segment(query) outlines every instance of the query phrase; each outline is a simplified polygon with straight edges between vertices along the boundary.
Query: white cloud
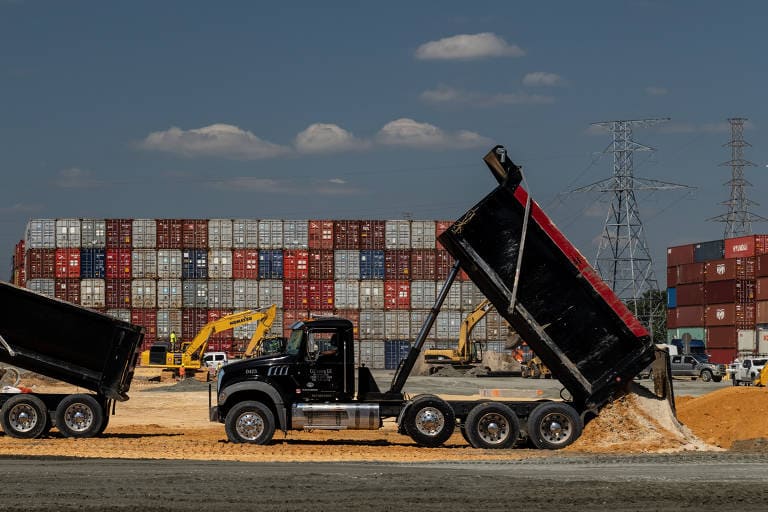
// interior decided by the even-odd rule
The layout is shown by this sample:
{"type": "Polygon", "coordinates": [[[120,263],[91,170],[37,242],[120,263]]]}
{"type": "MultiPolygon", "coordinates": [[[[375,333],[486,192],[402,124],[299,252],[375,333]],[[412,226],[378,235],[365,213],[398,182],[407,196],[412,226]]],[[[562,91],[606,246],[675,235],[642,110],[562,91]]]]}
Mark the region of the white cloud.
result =
{"type": "Polygon", "coordinates": [[[533,87],[550,87],[564,85],[565,81],[558,74],[543,72],[533,72],[525,75],[523,79],[523,85],[533,87]]]}
{"type": "Polygon", "coordinates": [[[43,205],[39,204],[16,203],[8,206],[0,207],[0,212],[7,214],[22,213],[26,214],[41,211],[43,210],[43,205]]]}
{"type": "Polygon", "coordinates": [[[325,182],[317,182],[308,184],[304,183],[299,184],[293,180],[261,178],[242,176],[219,181],[214,184],[214,188],[222,190],[229,190],[265,193],[279,195],[301,196],[310,195],[351,195],[361,193],[359,189],[347,186],[345,181],[340,179],[332,179],[325,182]]]}
{"type": "Polygon", "coordinates": [[[334,124],[315,123],[311,125],[297,135],[295,141],[296,148],[299,152],[306,153],[325,153],[346,151],[364,149],[370,144],[355,137],[349,132],[334,124]]]}
{"type": "Polygon", "coordinates": [[[59,171],[57,177],[54,182],[58,187],[65,188],[91,188],[99,186],[98,182],[91,178],[91,174],[90,171],[77,168],[67,168],[59,171]]]}
{"type": "Polygon", "coordinates": [[[668,94],[668,89],[664,87],[654,86],[648,86],[645,90],[647,95],[654,96],[663,96],[668,94]]]}
{"type": "Polygon", "coordinates": [[[555,97],[535,94],[530,94],[523,92],[499,93],[493,94],[464,91],[440,84],[436,89],[424,91],[420,96],[422,100],[432,103],[439,104],[463,104],[482,107],[490,107],[502,105],[527,104],[549,104],[554,103],[555,97]]]}
{"type": "Polygon", "coordinates": [[[429,148],[433,149],[446,148],[467,148],[483,146],[491,144],[491,140],[474,132],[463,130],[452,133],[448,133],[433,125],[426,123],[421,123],[409,118],[401,118],[388,123],[377,133],[377,139],[381,144],[395,146],[404,146],[414,148],[429,148]]]}
{"type": "Polygon", "coordinates": [[[225,124],[214,124],[206,127],[188,130],[172,127],[168,130],[150,133],[141,144],[144,149],[168,152],[189,157],[204,156],[216,156],[233,159],[244,160],[252,160],[276,157],[288,153],[291,149],[261,139],[250,132],[233,125],[225,124]]]}
{"type": "Polygon", "coordinates": [[[332,178],[334,179],[330,179],[329,182],[335,184],[342,184],[342,185],[347,183],[346,181],[340,178],[332,178]]]}
{"type": "Polygon", "coordinates": [[[415,53],[416,58],[422,60],[469,60],[496,57],[520,57],[525,55],[525,51],[516,45],[510,45],[502,38],[492,33],[481,33],[477,34],[463,34],[428,42],[420,46],[415,53]]]}

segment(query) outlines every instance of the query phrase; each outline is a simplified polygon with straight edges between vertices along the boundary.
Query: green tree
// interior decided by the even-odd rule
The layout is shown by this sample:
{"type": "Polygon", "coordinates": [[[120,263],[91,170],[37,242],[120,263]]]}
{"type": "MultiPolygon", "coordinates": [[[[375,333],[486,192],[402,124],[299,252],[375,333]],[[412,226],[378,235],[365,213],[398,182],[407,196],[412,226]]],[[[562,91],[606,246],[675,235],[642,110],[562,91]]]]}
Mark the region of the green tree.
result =
{"type": "Polygon", "coordinates": [[[666,343],[666,307],[667,299],[665,291],[657,290],[647,290],[638,300],[628,300],[626,305],[635,315],[638,319],[649,331],[652,335],[653,343],[666,343]]]}

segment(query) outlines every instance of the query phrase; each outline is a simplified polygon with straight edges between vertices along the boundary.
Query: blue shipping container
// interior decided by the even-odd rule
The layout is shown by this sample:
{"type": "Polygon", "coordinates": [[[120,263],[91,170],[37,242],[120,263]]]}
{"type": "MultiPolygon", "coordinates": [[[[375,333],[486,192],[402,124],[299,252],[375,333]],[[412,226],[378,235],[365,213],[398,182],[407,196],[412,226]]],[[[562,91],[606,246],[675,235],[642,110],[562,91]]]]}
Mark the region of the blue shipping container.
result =
{"type": "Polygon", "coordinates": [[[103,279],[105,276],[105,249],[90,248],[88,249],[81,249],[80,260],[80,277],[84,279],[87,278],[94,278],[103,279]]]}
{"type": "Polygon", "coordinates": [[[694,261],[698,263],[714,260],[724,259],[725,254],[724,240],[716,240],[714,241],[698,243],[694,245],[694,261]]]}
{"type": "Polygon", "coordinates": [[[667,307],[670,308],[676,308],[677,304],[676,297],[676,288],[672,287],[674,288],[668,288],[667,291],[667,307]]]}
{"type": "Polygon", "coordinates": [[[258,279],[283,279],[283,251],[281,250],[268,249],[268,250],[259,250],[258,279]]]}
{"type": "Polygon", "coordinates": [[[408,340],[385,340],[385,369],[396,369],[399,365],[401,361],[407,358],[411,347],[411,342],[408,340]]]}
{"type": "Polygon", "coordinates": [[[384,250],[360,250],[360,279],[365,280],[383,280],[385,277],[385,255],[384,250]]]}
{"type": "Polygon", "coordinates": [[[208,279],[208,253],[207,249],[187,249],[182,251],[182,279],[208,279]]]}

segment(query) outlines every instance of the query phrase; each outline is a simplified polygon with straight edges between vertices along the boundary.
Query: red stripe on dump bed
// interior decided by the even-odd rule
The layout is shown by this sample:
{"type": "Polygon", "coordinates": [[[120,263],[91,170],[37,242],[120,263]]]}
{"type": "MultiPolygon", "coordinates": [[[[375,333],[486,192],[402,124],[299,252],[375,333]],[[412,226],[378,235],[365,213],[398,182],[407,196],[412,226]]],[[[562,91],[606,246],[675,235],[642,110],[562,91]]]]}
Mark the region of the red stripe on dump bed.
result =
{"type": "MultiPolygon", "coordinates": [[[[560,231],[534,200],[531,198],[531,216],[583,276],[636,336],[649,336],[648,331],[634,316],[608,285],[604,282],[583,256],[560,231]]],[[[528,197],[528,192],[519,185],[513,195],[524,208],[528,197]]]]}

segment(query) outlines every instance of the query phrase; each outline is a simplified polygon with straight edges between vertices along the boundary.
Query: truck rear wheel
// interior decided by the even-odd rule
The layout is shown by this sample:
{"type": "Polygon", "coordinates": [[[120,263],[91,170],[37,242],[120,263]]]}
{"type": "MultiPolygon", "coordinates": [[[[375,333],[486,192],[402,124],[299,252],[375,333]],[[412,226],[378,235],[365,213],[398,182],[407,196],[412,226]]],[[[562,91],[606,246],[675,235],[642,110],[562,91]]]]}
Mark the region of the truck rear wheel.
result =
{"type": "Polygon", "coordinates": [[[455,415],[453,410],[447,402],[434,395],[422,395],[413,401],[404,414],[403,421],[406,432],[417,444],[428,447],[436,447],[441,445],[451,437],[456,425],[455,415]]]}
{"type": "Polygon", "coordinates": [[[55,413],[56,426],[64,437],[79,438],[84,438],[93,437],[99,434],[101,428],[104,423],[104,410],[97,400],[93,396],[86,394],[76,394],[65,397],[59,404],[55,413]]]}
{"type": "Polygon", "coordinates": [[[261,402],[253,401],[244,401],[234,406],[227,414],[225,420],[225,431],[230,442],[237,443],[246,443],[262,445],[267,444],[271,441],[276,428],[274,415],[270,409],[261,402]]]}
{"type": "Polygon", "coordinates": [[[40,437],[49,430],[50,419],[48,413],[47,408],[40,398],[27,394],[18,394],[9,399],[0,410],[0,422],[5,433],[13,438],[30,439],[40,437]]]}
{"type": "Polygon", "coordinates": [[[500,449],[512,447],[519,436],[519,421],[514,411],[505,404],[494,402],[479,404],[471,410],[466,419],[464,430],[471,445],[476,448],[491,449],[500,449]]]}
{"type": "Polygon", "coordinates": [[[528,434],[532,443],[539,449],[561,449],[573,443],[581,434],[583,428],[581,418],[570,405],[558,403],[543,403],[535,408],[528,419],[528,434]]]}

